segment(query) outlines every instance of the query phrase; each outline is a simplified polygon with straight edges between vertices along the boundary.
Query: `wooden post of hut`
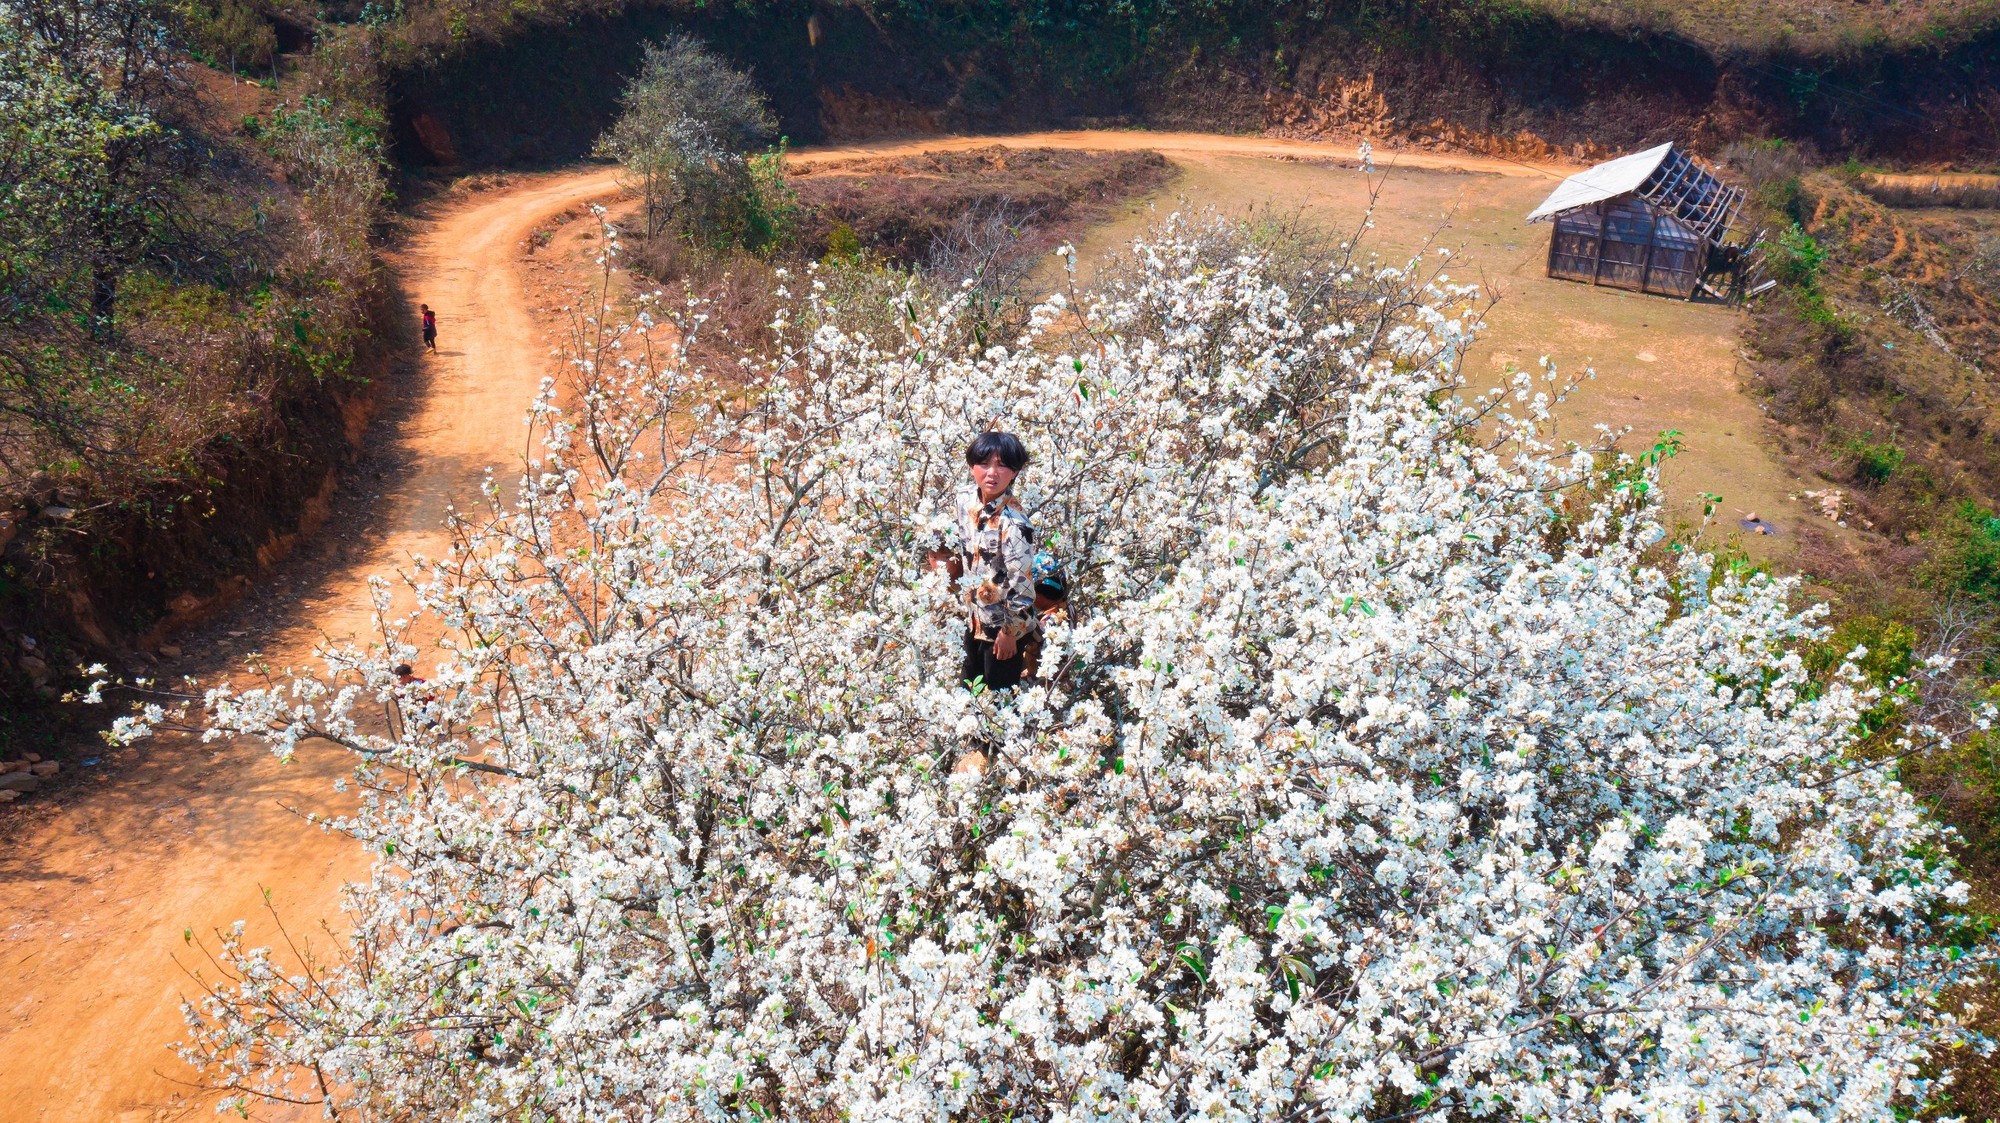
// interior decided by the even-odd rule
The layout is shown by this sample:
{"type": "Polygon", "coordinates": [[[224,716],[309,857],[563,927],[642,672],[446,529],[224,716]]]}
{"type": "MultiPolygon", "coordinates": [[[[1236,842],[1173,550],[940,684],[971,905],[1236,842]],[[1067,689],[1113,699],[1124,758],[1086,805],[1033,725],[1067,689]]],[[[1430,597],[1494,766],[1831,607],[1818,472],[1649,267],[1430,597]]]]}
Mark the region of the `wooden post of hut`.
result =
{"type": "Polygon", "coordinates": [[[1636,291],[1693,298],[1709,270],[1712,252],[1724,245],[1744,197],[1741,189],[1727,185],[1669,143],[1595,166],[1568,178],[1528,218],[1529,222],[1553,221],[1547,269],[1550,276],[1636,291]]]}

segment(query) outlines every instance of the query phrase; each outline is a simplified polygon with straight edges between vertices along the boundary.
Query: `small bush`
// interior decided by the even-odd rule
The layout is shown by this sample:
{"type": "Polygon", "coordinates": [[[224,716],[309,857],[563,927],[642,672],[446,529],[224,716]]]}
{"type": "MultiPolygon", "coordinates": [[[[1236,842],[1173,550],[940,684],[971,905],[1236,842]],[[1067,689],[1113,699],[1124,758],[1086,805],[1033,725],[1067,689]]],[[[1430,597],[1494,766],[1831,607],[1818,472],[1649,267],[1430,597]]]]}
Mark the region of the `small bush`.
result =
{"type": "Polygon", "coordinates": [[[1803,654],[1806,665],[1817,677],[1831,675],[1856,647],[1866,647],[1867,653],[1856,665],[1871,685],[1883,688],[1909,672],[1918,636],[1914,629],[1898,621],[1876,616],[1859,616],[1841,623],[1827,639],[1810,645],[1803,654]]]}
{"type": "Polygon", "coordinates": [[[1752,202],[1766,213],[1768,221],[1804,223],[1810,211],[1810,200],[1805,193],[1802,177],[1808,162],[1797,146],[1780,138],[1734,143],[1725,147],[1720,154],[1722,160],[1740,174],[1750,189],[1752,202]]]}
{"type": "Polygon", "coordinates": [[[1848,441],[1847,453],[1853,460],[1852,474],[1856,482],[1871,485],[1879,485],[1887,482],[1904,463],[1906,452],[1892,443],[1876,443],[1864,438],[1848,441]]]}
{"type": "Polygon", "coordinates": [[[2000,517],[1971,501],[1962,501],[1930,529],[1935,545],[1920,582],[1935,593],[1964,595],[1989,604],[2000,603],[2000,517]]]}
{"type": "Polygon", "coordinates": [[[1807,212],[1806,202],[1800,177],[1791,176],[1763,184],[1754,189],[1753,199],[1761,207],[1775,215],[1791,220],[1795,225],[1803,222],[1807,212]]]}
{"type": "Polygon", "coordinates": [[[1808,323],[1820,327],[1831,329],[1836,339],[1844,341],[1851,335],[1851,325],[1833,306],[1822,293],[1815,291],[1800,294],[1797,305],[1800,316],[1808,323]]]}
{"type": "Polygon", "coordinates": [[[1798,289],[1812,291],[1816,289],[1826,263],[1826,252],[1823,246],[1799,224],[1795,222],[1780,234],[1770,255],[1770,268],[1773,277],[1783,283],[1798,289]]]}
{"type": "Polygon", "coordinates": [[[185,8],[187,28],[197,50],[210,64],[233,74],[240,70],[263,70],[269,67],[278,49],[276,32],[263,6],[253,0],[196,0],[185,8]]]}
{"type": "Polygon", "coordinates": [[[792,245],[803,219],[804,208],[787,175],[785,146],[782,139],[778,147],[747,162],[748,188],[742,198],[741,242],[745,248],[762,256],[792,245]]]}
{"type": "Polygon", "coordinates": [[[776,121],[764,96],[747,74],[734,70],[692,36],[676,35],[646,47],[643,67],[624,92],[619,120],[597,141],[597,154],[618,161],[645,203],[645,236],[653,238],[677,223],[686,234],[699,235],[718,245],[742,241],[744,216],[758,192],[748,157],[776,132],[776,121]]]}
{"type": "Polygon", "coordinates": [[[1852,329],[1822,290],[1820,285],[1828,263],[1827,248],[1795,221],[1772,245],[1767,261],[1771,276],[1781,283],[1792,294],[1798,315],[1809,324],[1831,329],[1843,340],[1852,329]]]}
{"type": "Polygon", "coordinates": [[[829,263],[850,262],[858,260],[862,254],[862,247],[859,237],[851,224],[842,221],[834,223],[827,237],[827,248],[823,260],[829,263]]]}

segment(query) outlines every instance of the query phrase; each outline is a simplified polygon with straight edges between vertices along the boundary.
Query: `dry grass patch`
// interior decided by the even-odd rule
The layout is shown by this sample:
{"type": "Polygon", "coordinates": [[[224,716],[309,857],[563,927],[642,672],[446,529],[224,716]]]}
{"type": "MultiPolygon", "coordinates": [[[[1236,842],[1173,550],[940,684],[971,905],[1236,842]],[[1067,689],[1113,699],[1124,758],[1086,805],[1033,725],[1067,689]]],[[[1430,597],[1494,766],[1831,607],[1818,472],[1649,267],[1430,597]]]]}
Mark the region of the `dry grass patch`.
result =
{"type": "Polygon", "coordinates": [[[1156,152],[1098,152],[1045,149],[1012,149],[997,145],[969,151],[925,153],[803,169],[793,172],[792,182],[810,214],[800,236],[802,248],[817,256],[831,249],[841,226],[848,228],[861,247],[899,264],[916,265],[929,259],[934,243],[970,212],[1003,209],[1020,216],[1048,246],[1097,219],[1120,201],[1156,190],[1174,177],[1174,166],[1156,152]]]}

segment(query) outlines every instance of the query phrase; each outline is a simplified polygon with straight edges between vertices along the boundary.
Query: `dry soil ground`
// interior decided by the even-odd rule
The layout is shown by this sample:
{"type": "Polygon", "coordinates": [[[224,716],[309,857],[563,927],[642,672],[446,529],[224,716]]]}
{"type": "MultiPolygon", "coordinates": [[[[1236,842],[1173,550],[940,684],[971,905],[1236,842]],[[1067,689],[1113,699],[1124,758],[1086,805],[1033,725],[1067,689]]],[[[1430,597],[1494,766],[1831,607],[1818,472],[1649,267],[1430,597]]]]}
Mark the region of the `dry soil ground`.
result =
{"type": "MultiPolygon", "coordinates": [[[[348,765],[333,749],[306,753],[286,767],[249,745],[208,746],[171,736],[113,761],[62,797],[17,803],[0,854],[0,1120],[142,1121],[205,1117],[212,1099],[165,1046],[181,1034],[178,1006],[193,959],[181,936],[247,919],[253,941],[274,937],[266,899],[295,934],[338,925],[337,887],[364,870],[363,856],[340,838],[317,831],[291,810],[333,807],[330,781],[348,765]]],[[[292,565],[232,620],[210,633],[191,669],[220,671],[250,649],[301,664],[321,635],[368,634],[367,576],[390,572],[414,551],[435,551],[445,505],[470,498],[485,469],[518,464],[526,438],[522,414],[551,361],[549,293],[588,281],[588,223],[575,223],[532,258],[522,248],[531,231],[616,190],[608,169],[509,178],[491,191],[446,200],[422,217],[395,267],[406,294],[440,309],[441,353],[420,362],[372,439],[381,482],[349,484],[351,521],[324,530],[327,565],[292,565]]],[[[1518,221],[1563,170],[1427,154],[1402,160],[1376,217],[1384,252],[1414,244],[1455,205],[1445,242],[1461,247],[1460,277],[1497,279],[1504,295],[1480,361],[1488,371],[1547,352],[1566,364],[1594,360],[1602,376],[1569,412],[1579,433],[1593,420],[1633,426],[1640,435],[1679,427],[1690,442],[1674,487],[1718,491],[1734,506],[1773,510],[1791,484],[1758,442],[1760,414],[1737,390],[1731,312],[1562,284],[1539,276],[1545,234],[1518,221]]],[[[1120,133],[1004,137],[1013,145],[1161,149],[1187,168],[1181,189],[1192,201],[1230,208],[1269,201],[1352,222],[1366,195],[1360,173],[1326,164],[1355,158],[1348,146],[1246,138],[1120,133]]],[[[802,152],[811,161],[993,143],[992,137],[802,152]]],[[[1138,231],[1146,217],[1137,210],[1089,240],[1098,249],[1138,231]]]]}
{"type": "MultiPolygon", "coordinates": [[[[1454,251],[1446,271],[1459,283],[1477,283],[1500,298],[1487,318],[1489,330],[1465,368],[1475,384],[1491,385],[1511,364],[1532,370],[1545,354],[1565,373],[1590,367],[1597,373],[1559,411],[1558,437],[1590,442],[1596,423],[1631,430],[1623,445],[1643,452],[1666,430],[1679,430],[1686,448],[1664,471],[1672,518],[1699,523],[1702,492],[1723,496],[1718,519],[1707,534],[1712,542],[1737,541],[1754,557],[1767,558],[1788,551],[1792,530],[1807,511],[1787,495],[1819,484],[1798,480],[1768,448],[1763,412],[1742,387],[1736,310],[1550,279],[1545,274],[1548,228],[1521,222],[1561,176],[1502,161],[1459,171],[1378,152],[1381,193],[1364,244],[1390,263],[1401,264],[1429,238],[1454,251]],[[1752,513],[1778,530],[1774,537],[1745,532],[1740,520],[1752,513]]],[[[1186,203],[1236,214],[1272,203],[1343,232],[1359,230],[1368,206],[1370,179],[1354,168],[1198,151],[1173,153],[1185,172],[1180,184],[1120,221],[1100,226],[1077,248],[1086,260],[1139,234],[1151,218],[1186,203]]]]}
{"type": "MultiPolygon", "coordinates": [[[[331,810],[331,781],[350,765],[337,749],[308,750],[287,767],[250,745],[202,746],[190,738],[166,737],[102,773],[108,777],[51,806],[16,805],[19,821],[0,850],[0,1120],[135,1121],[206,1117],[212,1099],[165,1046],[182,1034],[178,1003],[200,955],[182,941],[184,931],[206,932],[243,917],[258,944],[276,936],[265,898],[294,933],[314,934],[322,921],[338,925],[338,887],[365,871],[363,855],[343,839],[317,831],[290,809],[331,810]]],[[[472,498],[486,467],[518,463],[525,446],[524,410],[550,366],[548,338],[532,312],[536,272],[520,247],[529,230],[547,217],[616,191],[611,171],[518,179],[503,190],[448,203],[427,217],[395,265],[406,292],[440,310],[440,353],[421,362],[400,424],[379,428],[373,439],[396,443],[401,474],[379,483],[377,531],[344,543],[343,558],[300,596],[246,606],[243,617],[214,637],[232,656],[259,649],[277,663],[304,663],[320,636],[368,636],[371,620],[366,577],[391,572],[414,552],[438,553],[445,506],[472,498]]],[[[338,543],[356,528],[331,523],[322,533],[338,543]]]]}
{"type": "Polygon", "coordinates": [[[1867,180],[1879,185],[1922,189],[1933,188],[1944,189],[1961,188],[2000,189],[2000,174],[1955,172],[1926,173],[1921,171],[1900,173],[1872,173],[1866,176],[1867,180]]]}

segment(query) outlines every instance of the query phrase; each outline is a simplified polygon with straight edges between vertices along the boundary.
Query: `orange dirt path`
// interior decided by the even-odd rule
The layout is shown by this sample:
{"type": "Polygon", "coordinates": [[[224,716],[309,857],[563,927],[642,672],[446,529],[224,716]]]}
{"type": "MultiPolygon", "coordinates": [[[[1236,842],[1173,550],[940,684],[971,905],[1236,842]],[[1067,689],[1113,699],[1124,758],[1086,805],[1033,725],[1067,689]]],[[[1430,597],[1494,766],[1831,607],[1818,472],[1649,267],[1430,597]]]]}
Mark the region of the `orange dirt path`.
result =
{"type": "Polygon", "coordinates": [[[2000,174],[1950,172],[1938,173],[1905,172],[1901,173],[1867,173],[1865,179],[1879,186],[1945,190],[1969,188],[1990,190],[2000,188],[2000,174]]]}
{"type": "MultiPolygon", "coordinates": [[[[338,887],[365,873],[364,854],[343,838],[317,830],[285,807],[336,810],[331,781],[350,767],[346,753],[321,745],[286,767],[253,745],[204,746],[187,737],[164,737],[145,746],[138,761],[113,779],[44,810],[17,803],[12,810],[29,816],[0,852],[0,1120],[145,1121],[208,1117],[213,1098],[190,1086],[196,1076],[165,1047],[183,1035],[178,1003],[188,984],[180,965],[198,966],[202,956],[181,939],[246,919],[253,943],[274,942],[276,930],[264,908],[263,889],[291,932],[328,945],[321,921],[338,925],[338,887]]],[[[397,431],[370,433],[371,441],[401,441],[412,471],[384,486],[383,534],[302,596],[290,620],[273,634],[238,641],[268,654],[274,663],[304,663],[318,637],[370,634],[367,576],[389,573],[414,552],[441,553],[440,527],[447,504],[472,497],[489,465],[507,479],[525,451],[524,409],[553,367],[545,334],[530,310],[522,241],[533,226],[569,208],[616,193],[611,169],[530,178],[441,210],[394,263],[408,297],[439,310],[441,353],[424,359],[414,407],[397,431]]],[[[341,536],[346,528],[329,524],[321,534],[341,536]]]]}
{"type": "MultiPolygon", "coordinates": [[[[895,139],[800,149],[792,155],[793,161],[808,165],[927,152],[956,151],[985,147],[1084,149],[1098,151],[1150,151],[1303,160],[1359,160],[1357,144],[1284,138],[1128,130],[1076,130],[983,136],[943,136],[895,139]]],[[[1552,183],[1578,170],[1580,166],[1532,162],[1468,154],[1391,150],[1386,143],[1373,154],[1376,166],[1459,171],[1550,179],[1552,183]]]]}
{"type": "MultiPolygon", "coordinates": [[[[350,765],[345,753],[324,747],[304,751],[287,767],[252,745],[205,746],[185,737],[161,737],[106,780],[55,802],[14,804],[15,824],[0,853],[0,1121],[157,1121],[207,1117],[214,1100],[166,1046],[183,1035],[178,1002],[189,989],[183,967],[203,966],[183,932],[206,933],[245,918],[252,945],[278,942],[266,899],[293,933],[328,949],[322,923],[339,932],[338,887],[365,873],[365,856],[344,839],[312,828],[293,809],[338,810],[331,785],[350,765]]],[[[302,591],[281,622],[239,641],[280,665],[305,663],[321,636],[368,636],[367,577],[392,573],[413,553],[440,553],[439,525],[450,502],[470,500],[489,466],[507,480],[525,452],[524,412],[543,377],[554,372],[546,334],[531,306],[531,262],[522,247],[531,230],[564,212],[617,194],[615,170],[596,168],[509,178],[505,187],[436,208],[391,264],[410,301],[430,303],[440,314],[440,354],[423,358],[405,421],[369,437],[397,445],[411,471],[383,486],[380,535],[356,540],[346,562],[302,591]]],[[[800,151],[795,159],[811,164],[990,145],[1138,150],[1306,160],[1355,160],[1353,145],[1262,138],[1107,131],[916,139],[800,151]]],[[[1557,179],[1571,169],[1479,157],[1383,151],[1378,164],[1557,179]]],[[[258,1118],[317,1118],[316,1112],[257,1111],[258,1118]]],[[[351,528],[330,524],[321,535],[342,537],[351,528]]]]}

